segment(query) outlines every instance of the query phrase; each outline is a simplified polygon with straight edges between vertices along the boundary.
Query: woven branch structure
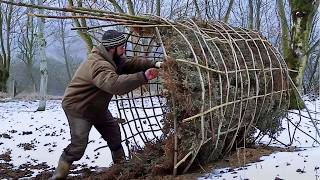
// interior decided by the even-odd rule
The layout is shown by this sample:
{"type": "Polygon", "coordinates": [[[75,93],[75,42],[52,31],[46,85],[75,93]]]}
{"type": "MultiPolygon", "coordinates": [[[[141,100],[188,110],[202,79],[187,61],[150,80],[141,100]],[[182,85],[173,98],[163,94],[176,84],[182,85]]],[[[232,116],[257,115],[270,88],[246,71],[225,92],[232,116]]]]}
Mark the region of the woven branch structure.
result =
{"type": "Polygon", "coordinates": [[[186,173],[196,158],[198,162],[209,162],[219,159],[236,147],[246,147],[246,144],[255,143],[258,137],[266,135],[274,137],[282,130],[282,118],[286,117],[291,101],[300,98],[298,94],[291,98],[296,89],[289,76],[288,69],[282,57],[268,41],[257,32],[233,27],[221,22],[196,22],[192,20],[184,20],[174,23],[162,19],[162,25],[146,25],[126,24],[130,31],[127,46],[127,56],[142,56],[150,59],[164,62],[160,78],[137,91],[132,92],[125,97],[116,97],[120,118],[127,120],[121,124],[124,134],[128,152],[144,143],[152,141],[165,141],[165,146],[170,148],[164,150],[168,160],[173,162],[164,166],[173,167],[173,174],[186,173]],[[260,132],[257,137],[256,131],[260,132]]]}
{"type": "MultiPolygon", "coordinates": [[[[123,140],[127,155],[131,158],[138,157],[136,152],[152,144],[161,144],[161,153],[151,153],[154,157],[148,157],[145,163],[150,165],[152,173],[169,169],[174,175],[186,172],[196,159],[199,163],[216,160],[224,156],[234,148],[240,147],[244,148],[251,143],[257,143],[263,136],[267,135],[284,145],[289,146],[293,143],[294,135],[299,128],[299,124],[291,122],[287,115],[290,103],[301,97],[289,76],[289,71],[282,57],[262,35],[257,32],[240,28],[236,28],[222,22],[207,22],[191,20],[181,20],[173,22],[156,16],[134,16],[106,11],[72,7],[62,8],[37,6],[0,0],[0,2],[21,6],[40,8],[55,11],[71,12],[73,16],[54,16],[31,14],[34,16],[59,19],[66,18],[94,19],[111,23],[107,25],[94,27],[79,27],[74,29],[92,34],[90,30],[99,30],[103,28],[117,26],[126,27],[125,31],[129,37],[126,46],[126,57],[141,56],[151,60],[164,61],[160,77],[146,85],[123,96],[116,96],[113,100],[117,108],[122,131],[123,140]],[[289,142],[282,142],[275,137],[281,130],[283,118],[294,127],[293,134],[288,127],[289,142]],[[156,162],[150,163],[151,159],[156,162]]],[[[310,113],[307,109],[308,117],[315,127],[315,123],[311,117],[310,113]]],[[[307,133],[305,134],[318,143],[316,139],[307,133]]],[[[301,110],[298,110],[297,115],[302,116],[301,110]]]]}
{"type": "MultiPolygon", "coordinates": [[[[244,148],[249,144],[256,143],[266,135],[283,145],[290,146],[293,142],[294,134],[288,130],[290,142],[282,142],[276,139],[277,134],[282,130],[282,120],[286,118],[294,127],[294,132],[300,129],[288,117],[290,101],[299,101],[301,97],[289,76],[289,71],[282,57],[262,35],[254,31],[233,27],[222,22],[211,22],[195,21],[191,19],[172,22],[162,18],[153,16],[135,18],[131,17],[112,17],[107,20],[115,23],[110,25],[88,28],[77,28],[87,30],[120,25],[127,28],[128,41],[126,45],[126,57],[140,56],[157,61],[163,61],[160,78],[124,96],[116,96],[113,101],[117,104],[119,118],[123,120],[121,124],[124,144],[129,157],[134,157],[136,152],[151,142],[162,146],[162,152],[153,157],[147,157],[144,161],[151,159],[155,162],[145,162],[150,168],[151,174],[160,174],[170,169],[173,175],[187,172],[195,160],[199,163],[211,162],[221,158],[235,148],[239,147],[244,148]]],[[[315,124],[308,110],[308,118],[315,124]]],[[[314,141],[318,142],[315,138],[309,135],[314,141]]]]}
{"type": "Polygon", "coordinates": [[[221,155],[230,151],[235,144],[242,148],[249,141],[253,140],[253,134],[257,128],[265,134],[276,134],[280,129],[281,121],[288,109],[292,87],[289,81],[288,70],[282,58],[268,42],[256,32],[232,27],[220,22],[210,23],[197,23],[191,20],[172,24],[168,22],[166,27],[133,27],[127,46],[127,56],[141,56],[156,60],[165,60],[161,78],[145,87],[141,87],[139,95],[133,92],[124,99],[118,97],[114,100],[118,103],[120,118],[128,120],[122,124],[124,131],[126,142],[132,142],[136,145],[141,141],[146,142],[161,138],[156,132],[166,136],[173,136],[172,150],[174,154],[173,162],[174,174],[178,171],[179,166],[183,166],[183,172],[186,172],[196,158],[206,161],[217,160],[221,155]],[[130,129],[129,133],[124,129],[130,129]]]}
{"type": "Polygon", "coordinates": [[[169,149],[165,149],[165,154],[173,164],[165,165],[173,168],[173,174],[186,173],[196,158],[198,162],[209,162],[219,159],[236,147],[244,147],[248,144],[256,142],[257,138],[256,131],[260,132],[258,136],[268,135],[274,137],[282,130],[282,118],[286,117],[291,100],[296,100],[297,96],[291,97],[296,88],[290,79],[287,66],[283,59],[267,40],[257,32],[233,27],[221,22],[196,22],[192,20],[184,20],[174,23],[162,19],[162,25],[149,25],[125,24],[130,30],[126,53],[129,58],[133,56],[142,56],[150,59],[164,62],[160,78],[139,89],[124,96],[113,99],[118,106],[119,118],[127,120],[122,123],[125,144],[129,152],[145,143],[159,141],[164,141],[169,149]]]}

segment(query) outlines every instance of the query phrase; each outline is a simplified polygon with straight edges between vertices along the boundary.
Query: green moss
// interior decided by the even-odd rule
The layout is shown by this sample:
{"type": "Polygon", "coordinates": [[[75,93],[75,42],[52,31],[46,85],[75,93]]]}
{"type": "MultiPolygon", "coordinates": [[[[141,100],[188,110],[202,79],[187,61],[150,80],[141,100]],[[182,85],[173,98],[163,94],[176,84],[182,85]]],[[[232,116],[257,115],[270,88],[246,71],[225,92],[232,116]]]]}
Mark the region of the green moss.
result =
{"type": "Polygon", "coordinates": [[[309,13],[312,11],[313,11],[314,7],[313,2],[315,0],[291,0],[292,12],[297,12],[297,11],[309,13]]]}
{"type": "Polygon", "coordinates": [[[301,109],[305,108],[305,105],[303,101],[300,97],[297,96],[295,92],[291,91],[290,96],[290,102],[289,109],[301,109]]]}

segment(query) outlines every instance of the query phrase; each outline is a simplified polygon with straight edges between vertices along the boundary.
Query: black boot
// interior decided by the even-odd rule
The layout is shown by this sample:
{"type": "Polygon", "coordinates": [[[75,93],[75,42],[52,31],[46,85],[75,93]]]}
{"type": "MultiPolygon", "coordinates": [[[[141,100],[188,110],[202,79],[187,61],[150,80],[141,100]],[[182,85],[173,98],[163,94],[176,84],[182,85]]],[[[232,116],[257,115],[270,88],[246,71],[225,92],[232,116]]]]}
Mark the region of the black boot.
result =
{"type": "Polygon", "coordinates": [[[114,164],[118,164],[124,162],[125,160],[125,156],[124,151],[122,147],[122,145],[120,149],[119,147],[119,149],[115,151],[111,151],[112,155],[113,162],[114,164]]]}
{"type": "Polygon", "coordinates": [[[68,176],[71,164],[67,162],[61,158],[60,157],[58,164],[57,168],[56,168],[54,173],[52,177],[48,179],[51,180],[59,180],[66,179],[67,175],[68,176]]]}

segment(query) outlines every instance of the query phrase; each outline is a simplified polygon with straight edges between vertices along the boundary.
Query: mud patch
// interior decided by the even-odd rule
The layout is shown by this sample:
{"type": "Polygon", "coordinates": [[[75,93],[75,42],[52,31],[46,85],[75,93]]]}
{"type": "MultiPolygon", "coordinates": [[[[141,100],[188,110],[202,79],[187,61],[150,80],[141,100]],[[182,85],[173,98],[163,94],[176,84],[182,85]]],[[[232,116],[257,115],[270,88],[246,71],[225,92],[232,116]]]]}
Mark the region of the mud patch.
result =
{"type": "Polygon", "coordinates": [[[33,172],[31,170],[27,169],[14,169],[14,166],[12,164],[8,163],[0,163],[0,178],[12,179],[16,179],[25,177],[29,177],[32,176],[33,172]]]}
{"type": "Polygon", "coordinates": [[[8,151],[3,154],[0,154],[0,160],[2,160],[6,162],[10,162],[11,160],[11,150],[6,150],[8,151]]]}
{"type": "Polygon", "coordinates": [[[33,150],[35,147],[35,145],[30,143],[21,143],[17,145],[19,147],[24,149],[25,150],[33,150]]]}
{"type": "MultiPolygon", "coordinates": [[[[265,145],[248,148],[240,148],[232,153],[224,159],[208,164],[204,165],[197,162],[192,167],[187,174],[183,174],[175,177],[171,175],[174,172],[171,166],[166,167],[157,165],[162,161],[158,160],[152,159],[150,152],[144,152],[140,154],[136,154],[133,159],[126,163],[115,165],[109,168],[102,172],[93,172],[89,177],[85,176],[81,176],[81,179],[108,179],[112,180],[119,179],[172,179],[196,179],[206,173],[210,173],[213,169],[217,169],[221,168],[230,167],[226,172],[231,172],[237,173],[237,171],[245,168],[247,164],[259,161],[262,156],[267,156],[275,152],[293,151],[287,149],[275,147],[269,147],[265,145]]],[[[155,152],[156,147],[147,147],[146,150],[151,149],[155,152]]]]}
{"type": "Polygon", "coordinates": [[[0,134],[0,138],[11,139],[13,137],[8,134],[4,133],[2,134],[0,134]]]}

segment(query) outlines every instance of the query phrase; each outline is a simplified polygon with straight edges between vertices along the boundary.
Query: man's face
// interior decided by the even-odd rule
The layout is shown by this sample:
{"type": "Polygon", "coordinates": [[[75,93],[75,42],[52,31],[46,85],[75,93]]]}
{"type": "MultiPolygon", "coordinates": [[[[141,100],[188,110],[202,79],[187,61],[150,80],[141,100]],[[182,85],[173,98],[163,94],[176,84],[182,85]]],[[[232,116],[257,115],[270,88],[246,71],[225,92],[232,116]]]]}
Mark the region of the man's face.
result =
{"type": "Polygon", "coordinates": [[[122,58],[125,56],[125,46],[123,43],[123,45],[116,47],[116,52],[115,50],[116,55],[122,58]]]}

